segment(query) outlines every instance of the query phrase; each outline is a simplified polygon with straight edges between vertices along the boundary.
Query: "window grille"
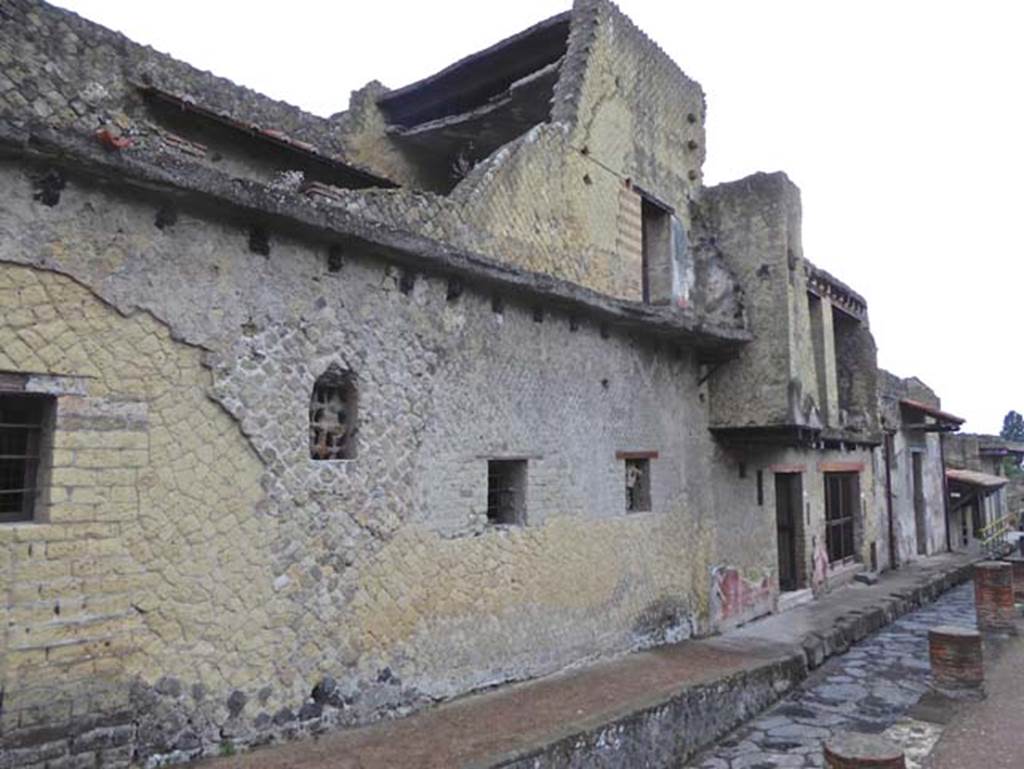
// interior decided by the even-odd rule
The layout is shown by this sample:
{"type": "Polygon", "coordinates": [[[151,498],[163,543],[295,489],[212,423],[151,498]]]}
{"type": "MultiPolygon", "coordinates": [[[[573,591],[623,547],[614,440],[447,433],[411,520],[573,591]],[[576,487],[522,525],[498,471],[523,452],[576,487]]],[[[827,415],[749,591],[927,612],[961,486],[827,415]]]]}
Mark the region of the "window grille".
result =
{"type": "Polygon", "coordinates": [[[826,544],[829,561],[835,563],[855,556],[855,545],[854,540],[855,520],[859,505],[859,474],[844,472],[842,473],[825,473],[826,544]]]}
{"type": "Polygon", "coordinates": [[[526,494],[527,460],[489,460],[488,468],[487,518],[490,523],[499,524],[522,525],[526,523],[526,494]]]}
{"type": "Polygon", "coordinates": [[[355,374],[333,364],[317,380],[314,386],[309,409],[310,455],[313,460],[332,460],[353,459],[356,455],[356,444],[358,407],[355,374]]]}
{"type": "Polygon", "coordinates": [[[0,394],[0,522],[12,522],[32,520],[35,516],[41,491],[43,462],[49,443],[46,433],[50,423],[48,416],[53,403],[52,396],[19,394],[0,394]]]}

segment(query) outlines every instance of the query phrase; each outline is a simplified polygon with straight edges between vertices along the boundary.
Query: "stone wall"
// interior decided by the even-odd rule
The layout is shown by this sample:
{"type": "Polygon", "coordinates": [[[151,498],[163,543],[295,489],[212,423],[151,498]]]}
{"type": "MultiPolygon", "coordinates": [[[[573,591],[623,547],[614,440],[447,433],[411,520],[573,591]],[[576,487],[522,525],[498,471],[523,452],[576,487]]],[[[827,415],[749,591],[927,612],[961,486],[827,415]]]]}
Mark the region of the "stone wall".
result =
{"type": "Polygon", "coordinates": [[[799,189],[783,174],[759,174],[704,190],[696,210],[696,238],[703,244],[712,244],[744,290],[744,312],[757,337],[713,376],[710,394],[713,426],[720,428],[781,427],[818,429],[829,439],[871,444],[877,442],[876,348],[865,317],[855,318],[835,306],[829,297],[812,294],[810,281],[822,273],[804,257],[801,240],[801,210],[799,189]]]}
{"type": "Polygon", "coordinates": [[[0,526],[4,574],[13,596],[4,612],[4,745],[38,758],[48,751],[99,749],[88,728],[118,729],[111,746],[132,745],[140,759],[158,755],[184,757],[338,723],[360,723],[479,687],[550,672],[579,660],[709,631],[713,565],[739,557],[716,546],[707,459],[712,449],[692,352],[508,301],[497,311],[489,291],[448,299],[445,280],[420,277],[410,285],[394,267],[353,250],[336,273],[328,269],[328,245],[270,233],[270,254],[253,253],[246,227],[183,206],[173,225],[155,226],[159,205],[70,177],[53,207],[34,199],[39,170],[7,162],[2,169],[0,262],[5,286],[2,369],[69,381],[59,397],[51,505],[40,522],[0,526]],[[307,418],[313,383],[333,362],[358,374],[360,425],[356,460],[320,463],[310,459],[307,418]],[[486,523],[487,458],[508,456],[529,460],[527,526],[497,527],[486,523]],[[652,451],[653,511],[626,514],[622,451],[652,451]]]}
{"type": "Polygon", "coordinates": [[[711,380],[710,399],[713,425],[722,427],[791,424],[791,411],[792,370],[801,368],[793,361],[800,348],[794,343],[795,325],[790,314],[799,306],[792,298],[791,281],[797,280],[797,262],[802,256],[799,231],[799,191],[783,174],[757,174],[747,178],[705,190],[699,208],[698,237],[712,241],[743,287],[746,300],[746,311],[751,327],[758,330],[757,339],[742,349],[737,358],[726,363],[711,380]]]}
{"type": "MultiPolygon", "coordinates": [[[[900,399],[911,399],[939,408],[941,404],[936,394],[917,378],[902,379],[886,371],[879,371],[879,410],[884,429],[891,434],[891,455],[889,461],[889,474],[892,497],[893,533],[895,538],[897,562],[901,564],[929,554],[946,551],[946,533],[943,454],[939,441],[949,441],[951,436],[941,436],[937,433],[904,428],[904,424],[924,421],[925,417],[918,412],[906,412],[899,404],[900,399]],[[922,518],[918,523],[914,497],[914,453],[920,454],[922,482],[921,488],[922,518]],[[923,553],[918,552],[923,546],[918,534],[924,534],[923,553]]],[[[883,530],[884,548],[880,545],[880,553],[889,567],[888,518],[885,483],[884,464],[880,464],[878,478],[879,521],[883,530]]]]}

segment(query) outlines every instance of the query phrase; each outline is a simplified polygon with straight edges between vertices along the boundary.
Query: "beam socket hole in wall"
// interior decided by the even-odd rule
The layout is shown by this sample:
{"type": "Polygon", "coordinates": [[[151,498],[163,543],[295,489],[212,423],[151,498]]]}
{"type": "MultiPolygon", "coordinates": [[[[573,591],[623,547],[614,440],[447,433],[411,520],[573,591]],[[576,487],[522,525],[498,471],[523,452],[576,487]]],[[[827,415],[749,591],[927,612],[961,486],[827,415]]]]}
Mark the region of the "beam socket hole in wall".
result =
{"type": "Polygon", "coordinates": [[[329,246],[327,257],[327,268],[329,272],[334,273],[341,271],[344,263],[344,255],[341,246],[335,245],[329,246]]]}
{"type": "Polygon", "coordinates": [[[526,504],[527,460],[488,460],[487,518],[489,523],[503,525],[526,525],[526,504]]]}
{"type": "Polygon", "coordinates": [[[461,296],[464,291],[464,286],[462,280],[458,277],[452,277],[448,279],[446,293],[446,301],[450,302],[454,302],[461,296]]]}
{"type": "Polygon", "coordinates": [[[56,399],[52,396],[17,393],[0,393],[0,523],[34,520],[40,517],[41,509],[40,501],[52,446],[52,434],[56,399]]]}
{"type": "Polygon", "coordinates": [[[66,186],[67,181],[65,176],[60,170],[51,170],[34,180],[35,191],[32,198],[47,207],[53,207],[59,204],[61,193],[66,186]]]}
{"type": "Polygon", "coordinates": [[[172,206],[162,206],[157,212],[155,217],[154,224],[158,229],[163,230],[176,224],[178,219],[178,211],[172,206]]]}
{"type": "Polygon", "coordinates": [[[414,290],[416,281],[416,273],[410,270],[402,270],[399,279],[399,288],[402,294],[409,295],[414,290]]]}
{"type": "Polygon", "coordinates": [[[356,445],[358,410],[358,396],[355,373],[332,364],[315,382],[309,408],[310,455],[313,460],[337,460],[354,459],[356,455],[356,445]]]}
{"type": "Polygon", "coordinates": [[[627,512],[649,512],[652,508],[651,495],[650,458],[626,458],[625,463],[625,478],[626,508],[627,512]]]}
{"type": "Polygon", "coordinates": [[[250,251],[259,255],[270,256],[270,239],[268,231],[264,228],[258,225],[251,225],[248,231],[248,246],[250,251]]]}

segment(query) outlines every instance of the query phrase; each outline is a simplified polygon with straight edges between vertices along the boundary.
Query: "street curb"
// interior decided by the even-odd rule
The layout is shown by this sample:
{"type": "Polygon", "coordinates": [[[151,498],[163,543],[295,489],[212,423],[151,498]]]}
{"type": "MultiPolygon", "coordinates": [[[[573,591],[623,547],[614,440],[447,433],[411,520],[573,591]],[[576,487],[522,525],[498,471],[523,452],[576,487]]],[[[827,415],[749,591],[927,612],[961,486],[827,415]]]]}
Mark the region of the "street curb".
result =
{"type": "Polygon", "coordinates": [[[854,644],[906,614],[932,602],[949,590],[971,579],[973,563],[968,563],[929,577],[914,587],[889,594],[880,605],[866,611],[852,611],[840,617],[830,631],[824,635],[811,632],[801,642],[808,669],[818,668],[829,658],[846,651],[854,644]]]}
{"type": "Polygon", "coordinates": [[[847,651],[849,647],[904,615],[930,603],[949,590],[971,579],[973,562],[924,577],[915,586],[881,596],[878,605],[866,610],[855,610],[841,616],[827,634],[809,633],[791,649],[792,654],[780,653],[779,658],[706,684],[685,686],[658,701],[647,703],[611,717],[567,724],[559,733],[539,744],[463,765],[463,769],[618,769],[626,766],[652,769],[678,767],[711,744],[774,704],[829,658],[847,651]]]}

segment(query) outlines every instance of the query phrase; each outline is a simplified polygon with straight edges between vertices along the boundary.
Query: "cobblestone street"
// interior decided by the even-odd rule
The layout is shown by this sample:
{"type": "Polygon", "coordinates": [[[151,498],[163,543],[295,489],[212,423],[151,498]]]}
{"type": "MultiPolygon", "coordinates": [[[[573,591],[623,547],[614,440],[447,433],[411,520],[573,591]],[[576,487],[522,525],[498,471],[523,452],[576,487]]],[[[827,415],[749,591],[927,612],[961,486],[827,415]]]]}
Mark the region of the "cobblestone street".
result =
{"type": "Polygon", "coordinates": [[[904,719],[904,715],[927,689],[929,676],[927,629],[937,625],[975,626],[973,588],[971,582],[954,589],[934,603],[909,614],[825,664],[792,694],[697,758],[690,766],[702,769],[755,769],[823,767],[822,745],[835,731],[886,732],[907,748],[908,766],[916,765],[915,757],[928,749],[937,734],[930,734],[928,724],[904,719]]]}

